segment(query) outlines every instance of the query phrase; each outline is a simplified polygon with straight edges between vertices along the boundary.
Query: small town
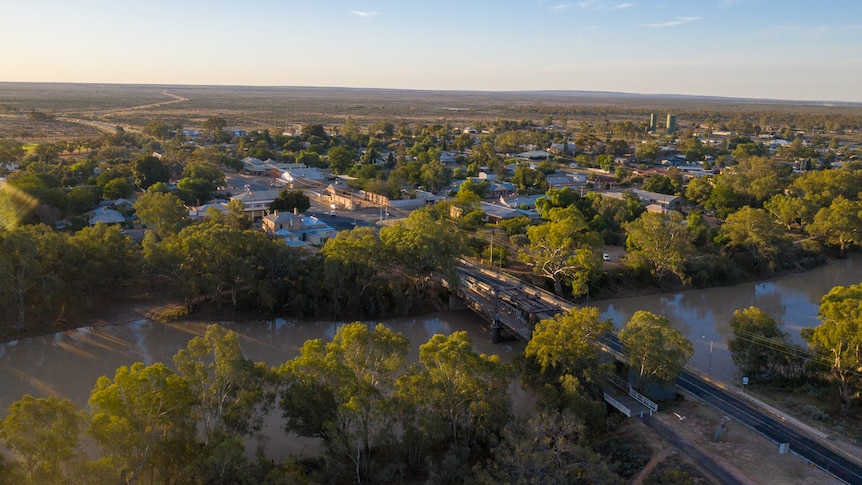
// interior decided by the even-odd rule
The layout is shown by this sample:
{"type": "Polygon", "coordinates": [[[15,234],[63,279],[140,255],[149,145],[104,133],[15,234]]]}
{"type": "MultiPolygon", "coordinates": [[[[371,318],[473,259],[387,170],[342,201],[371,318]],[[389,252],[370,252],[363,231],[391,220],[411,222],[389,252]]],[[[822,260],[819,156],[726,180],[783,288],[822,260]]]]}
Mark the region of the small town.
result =
{"type": "MultiPolygon", "coordinates": [[[[205,9],[174,5],[169,16],[121,5],[92,15],[53,0],[35,0],[44,11],[44,39],[11,25],[0,61],[14,68],[0,80],[0,484],[734,484],[862,484],[862,98],[852,80],[860,54],[845,42],[834,5],[777,12],[744,0],[656,6],[626,2],[426,4],[289,5],[264,0],[255,15],[270,47],[241,46],[208,30],[252,13],[250,8],[215,1],[205,9]],[[541,25],[543,29],[498,29],[488,25],[541,25]]],[[[33,6],[13,5],[8,14],[22,19],[33,6]]]]}

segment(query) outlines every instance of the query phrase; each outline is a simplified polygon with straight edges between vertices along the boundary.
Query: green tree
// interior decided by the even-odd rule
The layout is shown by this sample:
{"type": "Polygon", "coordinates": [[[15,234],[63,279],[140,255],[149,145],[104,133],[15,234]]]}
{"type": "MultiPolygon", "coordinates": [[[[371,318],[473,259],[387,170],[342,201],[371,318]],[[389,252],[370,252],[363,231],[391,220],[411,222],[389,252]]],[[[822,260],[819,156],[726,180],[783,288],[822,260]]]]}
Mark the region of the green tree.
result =
{"type": "Polygon", "coordinates": [[[812,218],[812,204],[801,198],[790,195],[778,194],[773,197],[764,203],[764,209],[768,211],[775,219],[782,223],[787,230],[791,230],[795,227],[800,228],[812,218]]]}
{"type": "Polygon", "coordinates": [[[694,253],[693,238],[683,217],[677,211],[668,214],[644,212],[634,221],[623,225],[627,232],[626,247],[628,252],[624,261],[627,266],[633,269],[647,269],[659,282],[668,274],[674,274],[683,284],[688,283],[689,279],[685,272],[685,264],[694,253]]]}
{"type": "Polygon", "coordinates": [[[778,257],[782,250],[790,241],[782,229],[764,209],[753,209],[749,207],[745,207],[728,216],[720,231],[720,237],[725,240],[728,248],[745,250],[751,256],[755,268],[759,268],[764,261],[771,270],[778,264],[778,257]]]}
{"type": "Polygon", "coordinates": [[[307,151],[303,150],[296,158],[296,163],[302,163],[310,167],[319,167],[323,166],[321,162],[320,155],[316,153],[311,151],[307,151]]]}
{"type": "Polygon", "coordinates": [[[224,135],[224,131],[228,123],[223,118],[217,117],[211,117],[202,122],[202,127],[207,139],[217,142],[223,141],[224,135]]]}
{"type": "Polygon", "coordinates": [[[0,138],[0,165],[4,165],[17,163],[24,159],[25,152],[23,148],[23,144],[15,140],[10,139],[0,138]]]}
{"type": "Polygon", "coordinates": [[[28,483],[63,484],[72,480],[72,474],[80,459],[77,449],[81,432],[82,417],[71,401],[54,397],[36,398],[28,394],[9,406],[6,417],[0,423],[0,438],[6,447],[22,459],[28,483]]]}
{"type": "Polygon", "coordinates": [[[339,232],[336,237],[326,241],[320,253],[324,256],[325,271],[335,276],[335,284],[331,285],[329,294],[335,305],[349,309],[355,308],[370,298],[371,289],[381,279],[380,275],[387,273],[393,263],[390,253],[376,234],[376,229],[369,227],[357,227],[352,230],[339,232]]]}
{"type": "Polygon", "coordinates": [[[12,322],[17,330],[23,330],[30,316],[49,316],[48,311],[55,312],[58,308],[57,302],[64,302],[65,285],[62,272],[65,267],[63,257],[67,239],[65,235],[59,234],[46,225],[23,225],[7,232],[0,232],[0,288],[4,289],[0,295],[0,301],[5,302],[0,307],[5,321],[12,322]],[[41,306],[46,313],[36,312],[41,306]]]}
{"type": "Polygon", "coordinates": [[[78,214],[82,214],[94,209],[99,199],[97,195],[97,188],[90,186],[77,186],[79,187],[74,187],[68,192],[67,197],[68,209],[74,213],[78,214]]]}
{"type": "Polygon", "coordinates": [[[135,212],[142,222],[157,235],[162,238],[178,233],[187,220],[188,212],[181,200],[172,193],[154,192],[148,192],[138,198],[134,206],[135,212]]]}
{"type": "Polygon", "coordinates": [[[668,176],[659,174],[654,174],[647,177],[642,187],[644,190],[657,193],[672,195],[680,191],[681,187],[677,184],[668,176]]]}
{"type": "Polygon", "coordinates": [[[270,210],[285,212],[293,212],[295,210],[301,213],[307,211],[311,206],[309,197],[300,189],[290,191],[286,190],[282,190],[277,197],[270,205],[270,210]]]}
{"type": "Polygon", "coordinates": [[[463,152],[469,149],[474,145],[475,141],[474,136],[468,133],[463,133],[454,139],[454,145],[457,150],[463,152]]]}
{"type": "Polygon", "coordinates": [[[626,325],[619,333],[619,338],[623,346],[623,352],[631,369],[642,386],[648,385],[653,383],[662,384],[672,383],[677,377],[694,352],[692,343],[676,330],[671,327],[668,319],[646,311],[637,311],[626,325]]]}
{"type": "Polygon", "coordinates": [[[221,433],[231,436],[242,436],[261,429],[263,417],[275,398],[274,387],[269,370],[264,363],[254,363],[243,355],[237,334],[218,325],[208,325],[204,336],[192,339],[186,348],[179,351],[173,359],[179,375],[186,379],[190,391],[195,398],[193,409],[197,421],[201,426],[205,445],[221,433]]]}
{"type": "Polygon", "coordinates": [[[65,256],[69,270],[67,276],[70,281],[74,281],[80,301],[85,302],[89,308],[95,303],[95,297],[106,295],[115,290],[129,284],[137,273],[142,260],[140,254],[131,243],[129,237],[122,233],[118,226],[99,223],[93,226],[87,227],[76,233],[69,240],[69,244],[65,256]]]}
{"type": "Polygon", "coordinates": [[[848,287],[838,286],[829,291],[821,300],[819,310],[820,326],[802,329],[802,336],[807,342],[831,368],[831,372],[838,385],[842,415],[846,415],[854,399],[858,399],[860,387],[862,387],[862,375],[859,371],[862,366],[862,283],[848,287]]]}
{"type": "Polygon", "coordinates": [[[738,163],[723,170],[721,175],[715,176],[735,192],[742,194],[751,201],[753,206],[760,207],[763,203],[784,190],[787,186],[789,177],[791,173],[791,168],[781,164],[772,159],[760,156],[753,156],[740,159],[738,163]]]}
{"type": "Polygon", "coordinates": [[[548,220],[550,217],[550,211],[555,208],[566,208],[575,203],[578,199],[578,195],[568,187],[560,189],[549,189],[544,197],[540,197],[536,202],[536,208],[542,218],[548,220]]]}
{"type": "Polygon", "coordinates": [[[862,170],[849,165],[839,169],[810,171],[796,178],[790,185],[788,189],[790,193],[801,197],[819,207],[828,207],[836,199],[841,196],[849,200],[858,200],[858,195],[862,190],[862,170]]]}
{"type": "Polygon", "coordinates": [[[420,176],[423,184],[428,190],[435,193],[448,186],[451,181],[451,171],[436,159],[423,165],[420,176]]]}
{"type": "Polygon", "coordinates": [[[163,121],[159,120],[151,120],[142,130],[142,132],[159,140],[167,140],[171,137],[170,132],[176,128],[169,125],[163,121]]]}
{"type": "Polygon", "coordinates": [[[102,451],[104,462],[113,469],[117,479],[125,483],[133,483],[139,480],[172,481],[178,480],[187,462],[196,431],[192,411],[193,397],[189,390],[187,382],[159,362],[148,367],[139,362],[130,367],[124,366],[117,369],[113,381],[105,376],[99,378],[90,396],[91,421],[87,432],[102,451]]]}
{"type": "Polygon", "coordinates": [[[710,199],[713,188],[712,182],[709,177],[698,177],[691,180],[686,187],[685,196],[688,200],[697,204],[704,206],[709,199],[710,199]]]}
{"type": "Polygon", "coordinates": [[[728,342],[728,348],[734,363],[743,375],[748,376],[755,380],[768,381],[784,377],[798,376],[803,364],[802,353],[791,343],[789,334],[781,330],[777,322],[770,316],[760,309],[753,306],[742,310],[735,310],[730,321],[733,336],[728,342]]]}
{"type": "Polygon", "coordinates": [[[346,174],[355,163],[357,155],[356,149],[349,146],[339,145],[331,148],[328,153],[329,161],[329,168],[333,174],[346,174]]]}
{"type": "Polygon", "coordinates": [[[527,232],[529,240],[528,251],[519,255],[520,260],[533,266],[534,272],[539,275],[553,280],[555,292],[561,295],[563,282],[571,284],[573,294],[577,296],[588,292],[587,281],[591,272],[598,270],[601,264],[596,248],[600,247],[602,243],[600,236],[590,229],[583,216],[575,207],[565,209],[555,208],[549,211],[550,220],[544,224],[528,227],[527,232]]]}
{"type": "Polygon", "coordinates": [[[607,320],[601,321],[598,309],[594,307],[573,308],[573,309],[537,323],[530,340],[525,349],[525,357],[536,364],[542,374],[550,377],[555,382],[560,376],[568,374],[582,379],[598,368],[599,356],[598,339],[613,330],[611,322],[607,320]]]}
{"type": "Polygon", "coordinates": [[[223,171],[214,163],[210,161],[193,161],[186,164],[184,168],[181,177],[186,178],[200,180],[204,181],[213,187],[224,185],[225,175],[223,171]]]}
{"type": "Polygon", "coordinates": [[[299,357],[284,363],[278,370],[283,382],[280,405],[286,420],[285,429],[303,436],[321,437],[324,441],[329,465],[342,473],[346,471],[359,483],[367,480],[373,470],[372,452],[376,449],[391,443],[393,439],[393,415],[387,410],[394,388],[395,374],[404,364],[410,343],[402,336],[379,324],[372,330],[361,321],[340,326],[330,343],[325,344],[319,339],[309,340],[302,346],[299,357]]]}
{"type": "Polygon", "coordinates": [[[163,182],[167,183],[170,179],[170,170],[168,166],[162,163],[159,159],[154,156],[146,156],[136,159],[133,163],[132,172],[134,176],[135,182],[141,189],[146,190],[156,182],[163,182]]]}
{"type": "Polygon", "coordinates": [[[810,234],[822,237],[827,243],[837,245],[842,257],[847,249],[855,244],[859,246],[862,235],[862,202],[849,200],[839,195],[828,207],[820,209],[816,214],[813,221],[807,229],[810,234]]]}
{"type": "Polygon", "coordinates": [[[251,228],[253,222],[250,217],[245,214],[245,204],[240,200],[232,199],[227,205],[227,211],[225,219],[225,223],[232,228],[239,230],[246,230],[251,228]]]}
{"type": "Polygon", "coordinates": [[[527,420],[521,419],[512,422],[502,433],[502,439],[493,449],[489,460],[483,467],[475,466],[477,484],[495,485],[500,483],[524,485],[538,483],[552,485],[564,485],[576,483],[622,484],[622,480],[611,471],[603,458],[585,444],[583,418],[571,413],[541,412],[527,420]]]}
{"type": "Polygon", "coordinates": [[[639,160],[648,162],[652,162],[656,160],[661,152],[661,150],[657,142],[652,140],[637,144],[634,155],[639,160]]]}
{"type": "Polygon", "coordinates": [[[397,393],[403,408],[405,433],[409,435],[417,431],[430,439],[432,447],[468,447],[477,443],[487,443],[491,436],[508,421],[511,405],[508,389],[510,374],[508,366],[500,363],[498,357],[477,354],[473,349],[472,341],[466,332],[456,332],[448,336],[437,334],[419,348],[419,365],[414,365],[396,381],[397,393]]]}
{"type": "Polygon", "coordinates": [[[134,192],[134,188],[130,182],[124,178],[115,178],[106,183],[102,188],[102,195],[104,200],[112,200],[130,197],[134,192]]]}
{"type": "Polygon", "coordinates": [[[425,287],[436,276],[445,275],[454,281],[454,271],[456,259],[465,253],[465,245],[461,234],[433,218],[429,210],[418,210],[411,213],[408,218],[380,230],[380,239],[398,262],[403,275],[413,280],[418,287],[425,287]]]}

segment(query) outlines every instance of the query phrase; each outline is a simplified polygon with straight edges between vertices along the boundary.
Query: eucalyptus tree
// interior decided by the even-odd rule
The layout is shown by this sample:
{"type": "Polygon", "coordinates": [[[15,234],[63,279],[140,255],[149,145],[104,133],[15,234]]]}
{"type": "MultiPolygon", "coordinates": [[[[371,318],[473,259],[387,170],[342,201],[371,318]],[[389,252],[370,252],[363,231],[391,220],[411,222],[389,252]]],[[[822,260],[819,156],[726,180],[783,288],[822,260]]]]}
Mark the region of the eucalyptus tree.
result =
{"type": "Polygon", "coordinates": [[[373,330],[360,321],[340,326],[331,342],[325,343],[319,339],[307,340],[301,348],[299,356],[281,365],[278,372],[282,382],[279,403],[285,419],[285,430],[304,436],[323,438],[327,462],[334,476],[360,483],[368,479],[386,459],[374,460],[375,450],[385,449],[394,443],[394,415],[390,410],[397,372],[402,371],[409,348],[407,339],[379,324],[373,330]]]}
{"type": "Polygon", "coordinates": [[[69,237],[41,224],[21,226],[5,232],[0,232],[0,290],[0,300],[5,303],[1,306],[5,311],[0,314],[6,322],[11,322],[18,331],[22,330],[32,316],[47,321],[63,307],[62,302],[66,301],[67,284],[65,278],[65,255],[69,237]]]}
{"type": "Polygon", "coordinates": [[[89,226],[74,234],[69,240],[68,250],[64,256],[67,260],[69,269],[67,279],[76,283],[73,287],[77,296],[89,306],[93,305],[95,297],[107,295],[111,291],[129,284],[139,272],[143,260],[139,250],[135,248],[128,236],[122,233],[118,226],[99,223],[93,226],[89,226]]]}
{"type": "Polygon", "coordinates": [[[668,273],[675,276],[683,283],[687,283],[689,279],[685,272],[685,264],[694,253],[693,238],[682,215],[676,212],[666,214],[649,212],[644,212],[634,221],[622,224],[627,233],[626,242],[627,253],[623,262],[630,268],[647,270],[660,282],[668,273]]]}
{"type": "Polygon", "coordinates": [[[842,416],[847,413],[854,400],[858,399],[859,391],[862,386],[862,375],[859,371],[862,366],[862,283],[846,287],[838,286],[829,291],[821,300],[819,307],[819,317],[822,323],[816,327],[803,329],[802,336],[813,349],[818,352],[820,359],[830,367],[832,375],[838,385],[842,416]]]}
{"type": "Polygon", "coordinates": [[[392,268],[413,281],[417,288],[425,288],[436,277],[442,275],[454,279],[455,262],[465,251],[465,244],[460,233],[451,229],[444,221],[435,218],[428,209],[413,211],[408,218],[380,230],[380,238],[386,248],[397,262],[392,268]]]}
{"type": "Polygon", "coordinates": [[[751,307],[734,311],[730,321],[733,337],[727,343],[733,361],[742,374],[761,381],[769,381],[782,378],[800,378],[805,361],[801,349],[791,343],[789,334],[781,330],[776,320],[759,308],[751,307]]]}
{"type": "Polygon", "coordinates": [[[71,401],[52,396],[45,398],[36,398],[28,394],[9,406],[5,419],[0,420],[0,441],[23,462],[24,474],[28,483],[60,484],[76,480],[75,473],[84,460],[78,450],[83,424],[83,418],[71,401]]]}
{"type": "Polygon", "coordinates": [[[173,358],[178,374],[185,379],[194,398],[192,409],[203,435],[203,441],[205,445],[220,433],[230,436],[245,436],[262,429],[262,420],[275,398],[275,380],[264,363],[256,363],[244,356],[237,334],[218,325],[209,325],[204,335],[192,339],[185,349],[181,349],[173,358]]]}
{"type": "Polygon", "coordinates": [[[473,349],[472,341],[466,332],[456,332],[448,336],[437,334],[419,348],[419,363],[411,366],[396,382],[396,396],[400,411],[404,437],[402,448],[408,456],[408,463],[415,463],[420,456],[420,464],[428,454],[449,449],[449,458],[457,461],[454,466],[463,465],[467,457],[460,451],[467,449],[482,449],[490,444],[510,419],[511,399],[508,390],[511,374],[510,367],[500,362],[498,356],[478,354],[473,349]]]}
{"type": "Polygon", "coordinates": [[[623,329],[618,333],[628,365],[641,386],[671,383],[676,379],[686,363],[694,353],[693,344],[678,331],[672,328],[668,319],[646,311],[637,311],[623,329]]]}
{"type": "Polygon", "coordinates": [[[582,214],[574,207],[563,208],[554,208],[549,211],[549,221],[539,225],[528,227],[527,232],[529,242],[527,251],[519,253],[519,260],[532,266],[535,274],[552,279],[556,294],[562,294],[564,283],[570,284],[574,295],[581,295],[588,291],[586,283],[591,273],[599,269],[601,262],[597,249],[603,242],[599,234],[591,230],[582,214]]]}
{"type": "Polygon", "coordinates": [[[178,197],[172,193],[150,191],[138,198],[134,205],[135,212],[142,222],[160,238],[164,238],[180,231],[187,222],[188,216],[188,211],[178,197]]]}
{"type": "Polygon", "coordinates": [[[855,245],[862,246],[862,201],[852,200],[839,196],[827,207],[822,208],[815,214],[813,222],[807,228],[808,232],[813,235],[822,237],[828,243],[838,246],[841,257],[845,254],[846,250],[855,245]]]}
{"type": "Polygon", "coordinates": [[[738,211],[728,216],[720,231],[720,237],[730,249],[739,249],[745,251],[751,258],[755,269],[761,269],[764,262],[771,270],[779,264],[779,257],[781,253],[789,243],[789,239],[781,226],[763,209],[754,209],[750,207],[744,207],[738,211]]]}
{"type": "Polygon", "coordinates": [[[194,398],[189,389],[187,380],[177,375],[163,364],[159,363],[147,366],[139,362],[130,367],[124,366],[117,369],[113,379],[103,376],[99,378],[89,398],[90,420],[87,431],[102,453],[101,464],[113,471],[116,480],[126,483],[141,481],[177,481],[186,474],[186,464],[195,458],[192,452],[196,431],[196,423],[193,412],[194,398]]]}

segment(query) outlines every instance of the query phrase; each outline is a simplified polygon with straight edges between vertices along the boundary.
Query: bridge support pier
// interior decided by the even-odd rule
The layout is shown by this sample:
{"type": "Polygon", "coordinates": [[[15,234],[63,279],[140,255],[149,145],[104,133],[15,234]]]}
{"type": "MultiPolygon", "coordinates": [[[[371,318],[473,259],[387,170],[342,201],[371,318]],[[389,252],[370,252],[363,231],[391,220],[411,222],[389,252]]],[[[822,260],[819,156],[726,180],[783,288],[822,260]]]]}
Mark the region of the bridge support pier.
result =
{"type": "Polygon", "coordinates": [[[501,332],[502,326],[499,321],[495,319],[490,328],[491,330],[491,337],[492,343],[496,344],[501,342],[502,340],[501,332]]]}

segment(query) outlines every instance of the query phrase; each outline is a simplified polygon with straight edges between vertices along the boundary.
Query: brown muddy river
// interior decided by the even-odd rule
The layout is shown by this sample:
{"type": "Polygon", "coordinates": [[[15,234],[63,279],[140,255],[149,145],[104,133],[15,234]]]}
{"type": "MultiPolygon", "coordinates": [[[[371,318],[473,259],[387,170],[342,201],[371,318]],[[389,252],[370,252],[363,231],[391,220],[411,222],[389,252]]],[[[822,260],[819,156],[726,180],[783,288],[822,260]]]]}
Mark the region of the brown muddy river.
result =
{"type": "MultiPolygon", "coordinates": [[[[799,329],[818,325],[817,310],[820,298],[833,286],[857,284],[862,280],[862,257],[831,263],[808,273],[783,276],[766,281],[712,289],[599,301],[592,303],[619,328],[638,310],[646,310],[669,317],[674,326],[694,343],[696,353],[690,363],[726,383],[739,383],[741,377],[736,374],[725,343],[730,335],[728,323],[734,310],[755,305],[771,314],[800,344],[799,329]]],[[[69,399],[83,409],[98,376],[112,376],[118,367],[140,361],[149,364],[160,362],[171,363],[173,355],[194,337],[203,334],[206,324],[188,323],[162,324],[140,320],[132,324],[91,327],[8,343],[0,345],[0,415],[4,415],[8,405],[27,393],[37,396],[54,395],[69,399]]],[[[219,322],[242,336],[242,346],[247,357],[275,366],[295,357],[304,341],[315,338],[331,339],[339,323],[329,322],[294,322],[279,319],[273,322],[245,323],[219,322]]],[[[486,323],[471,311],[435,312],[422,317],[385,320],[384,324],[406,336],[414,346],[412,360],[417,359],[418,347],[436,333],[448,334],[462,329],[470,334],[477,352],[500,355],[506,362],[522,351],[525,345],[514,342],[492,345],[486,323]]],[[[269,433],[274,438],[266,445],[270,455],[276,459],[286,453],[306,453],[315,447],[314,440],[279,439],[278,416],[272,416],[269,433]]],[[[516,412],[529,412],[533,402],[514,382],[511,388],[516,412]]]]}

